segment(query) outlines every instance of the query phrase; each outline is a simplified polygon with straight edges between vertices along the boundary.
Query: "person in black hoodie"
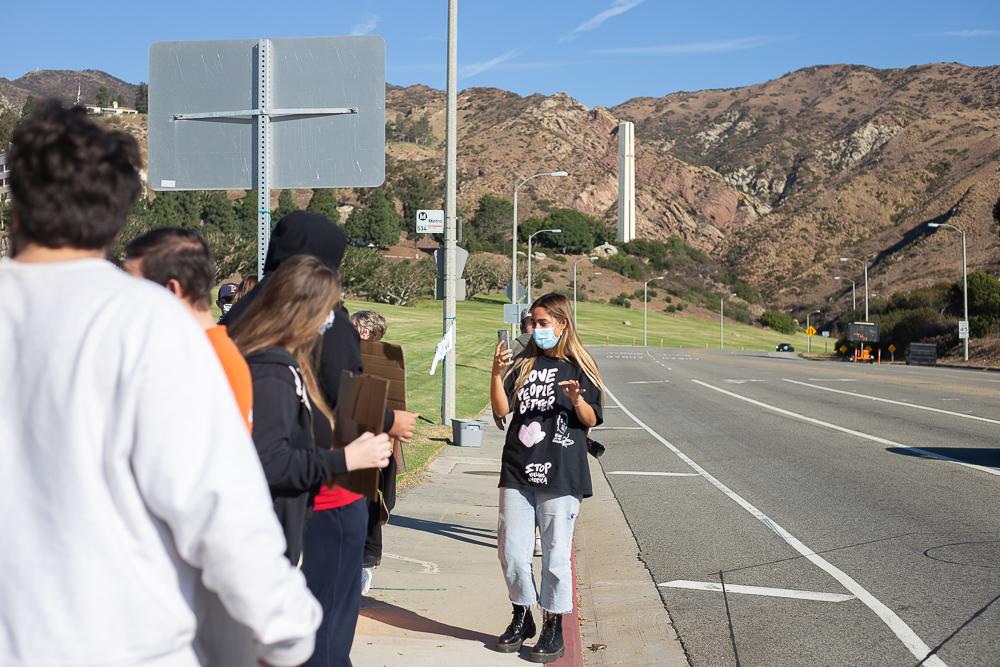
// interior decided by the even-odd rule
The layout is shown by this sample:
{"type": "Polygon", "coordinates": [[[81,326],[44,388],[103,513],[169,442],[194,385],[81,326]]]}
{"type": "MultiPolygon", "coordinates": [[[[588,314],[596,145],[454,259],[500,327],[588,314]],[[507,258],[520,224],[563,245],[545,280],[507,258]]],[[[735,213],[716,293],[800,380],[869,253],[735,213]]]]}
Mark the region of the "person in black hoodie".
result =
{"type": "MultiPolygon", "coordinates": [[[[363,498],[336,485],[332,488],[324,487],[316,501],[317,514],[307,532],[303,568],[308,585],[323,607],[324,619],[317,633],[316,649],[307,667],[350,666],[349,655],[361,602],[362,562],[367,529],[368,507],[363,498]]],[[[222,322],[228,325],[237,322],[266,288],[277,270],[291,259],[303,255],[315,257],[332,270],[338,270],[347,247],[347,239],[340,227],[322,215],[297,210],[283,217],[273,230],[265,260],[264,277],[257,287],[234,305],[222,322]]],[[[357,374],[363,372],[359,335],[350,322],[350,315],[342,305],[335,306],[332,325],[324,332],[317,374],[319,387],[331,411],[336,408],[341,374],[344,370],[357,374]]],[[[384,431],[406,443],[411,439],[417,415],[407,411],[390,411],[385,414],[384,431]]],[[[314,420],[314,441],[319,444],[332,442],[333,435],[327,420],[314,420]]]]}
{"type": "MultiPolygon", "coordinates": [[[[338,271],[348,244],[347,237],[339,226],[320,214],[304,211],[295,211],[283,217],[273,229],[265,260],[264,278],[253,290],[236,302],[222,320],[222,324],[231,326],[239,319],[260,293],[274,271],[292,256],[307,255],[315,257],[332,270],[338,271]]],[[[350,314],[339,302],[335,308],[334,323],[323,336],[319,366],[317,371],[318,381],[331,409],[336,409],[341,372],[345,370],[358,375],[363,371],[360,349],[360,337],[350,322],[350,314]]],[[[411,439],[417,415],[409,412],[388,410],[383,430],[407,443],[411,439]]],[[[317,442],[325,442],[333,435],[321,425],[316,430],[317,442]]]]}
{"type": "Polygon", "coordinates": [[[320,337],[335,320],[334,306],[341,296],[336,273],[314,257],[298,256],[287,261],[273,274],[256,299],[232,327],[232,339],[246,358],[251,372],[255,402],[253,417],[253,438],[274,502],[274,509],[284,530],[287,544],[286,555],[293,564],[299,563],[302,554],[305,526],[313,497],[332,476],[348,470],[387,466],[392,449],[387,435],[365,434],[343,449],[334,451],[325,446],[317,447],[314,437],[314,424],[324,422],[330,429],[331,411],[317,383],[313,359],[317,354],[320,337]]]}

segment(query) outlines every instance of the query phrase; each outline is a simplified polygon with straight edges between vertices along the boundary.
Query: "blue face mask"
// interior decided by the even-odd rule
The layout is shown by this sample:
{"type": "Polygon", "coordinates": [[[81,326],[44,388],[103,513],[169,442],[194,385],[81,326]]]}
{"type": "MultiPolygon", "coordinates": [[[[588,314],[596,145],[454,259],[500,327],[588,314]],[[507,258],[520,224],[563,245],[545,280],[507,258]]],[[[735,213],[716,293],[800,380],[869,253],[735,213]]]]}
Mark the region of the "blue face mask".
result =
{"type": "Polygon", "coordinates": [[[543,328],[536,327],[533,332],[532,336],[535,343],[541,350],[548,350],[554,348],[557,344],[559,340],[559,336],[555,335],[555,327],[543,328]]]}

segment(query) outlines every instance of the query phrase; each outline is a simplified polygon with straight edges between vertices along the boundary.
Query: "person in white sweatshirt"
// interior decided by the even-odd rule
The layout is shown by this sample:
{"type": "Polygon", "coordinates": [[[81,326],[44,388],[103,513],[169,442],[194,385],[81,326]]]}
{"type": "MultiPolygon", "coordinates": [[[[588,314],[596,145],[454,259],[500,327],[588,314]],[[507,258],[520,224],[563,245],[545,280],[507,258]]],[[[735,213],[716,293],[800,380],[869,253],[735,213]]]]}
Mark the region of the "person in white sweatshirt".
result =
{"type": "Polygon", "coordinates": [[[140,192],[138,147],[128,135],[103,129],[79,110],[45,102],[16,129],[10,154],[15,258],[0,260],[0,523],[5,531],[0,556],[0,665],[194,667],[198,662],[191,645],[196,631],[191,599],[197,580],[218,594],[230,614],[253,632],[260,662],[278,667],[299,665],[309,658],[322,613],[299,572],[284,557],[285,543],[255,450],[220,365],[204,333],[166,289],[128,276],[104,259],[140,192]]]}

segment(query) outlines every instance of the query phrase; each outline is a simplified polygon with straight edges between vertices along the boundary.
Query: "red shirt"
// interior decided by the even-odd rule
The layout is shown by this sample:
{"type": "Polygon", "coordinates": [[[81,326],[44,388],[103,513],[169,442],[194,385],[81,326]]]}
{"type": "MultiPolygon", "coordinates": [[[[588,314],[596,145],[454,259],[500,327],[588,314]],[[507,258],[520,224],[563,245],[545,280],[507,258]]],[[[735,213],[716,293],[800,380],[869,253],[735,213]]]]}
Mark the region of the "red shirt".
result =
{"type": "Polygon", "coordinates": [[[335,509],[348,505],[364,497],[363,495],[355,493],[335,484],[330,488],[324,486],[315,497],[314,502],[314,511],[319,511],[335,509]]]}

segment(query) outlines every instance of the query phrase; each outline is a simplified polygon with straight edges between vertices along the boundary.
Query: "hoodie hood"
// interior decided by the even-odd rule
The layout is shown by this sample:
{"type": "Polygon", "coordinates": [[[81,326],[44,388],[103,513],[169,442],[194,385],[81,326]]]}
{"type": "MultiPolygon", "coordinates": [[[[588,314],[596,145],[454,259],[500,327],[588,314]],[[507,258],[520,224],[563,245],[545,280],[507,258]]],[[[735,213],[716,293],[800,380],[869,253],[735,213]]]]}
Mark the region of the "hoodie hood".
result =
{"type": "Polygon", "coordinates": [[[272,364],[284,367],[292,366],[298,368],[297,360],[286,350],[280,347],[271,347],[252,353],[246,357],[246,361],[250,364],[256,366],[267,364],[272,364]]]}
{"type": "Polygon", "coordinates": [[[305,211],[295,211],[281,218],[272,232],[266,256],[264,274],[274,272],[282,262],[295,255],[310,255],[317,258],[333,270],[337,270],[343,258],[347,244],[347,237],[339,226],[323,215],[305,211]]]}

